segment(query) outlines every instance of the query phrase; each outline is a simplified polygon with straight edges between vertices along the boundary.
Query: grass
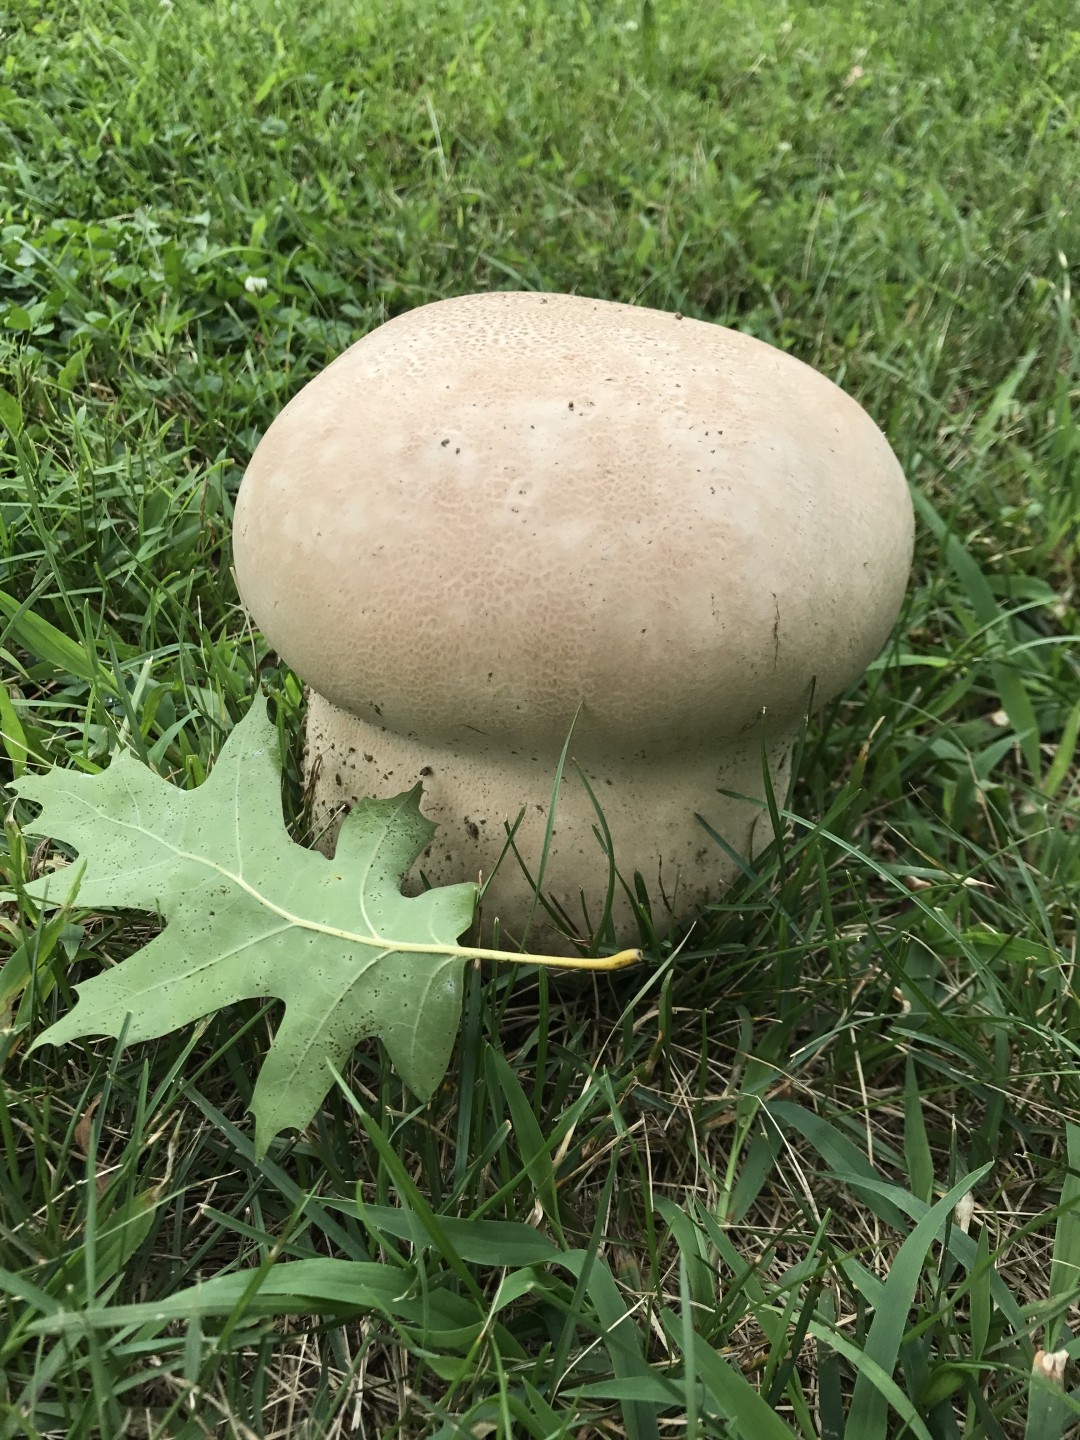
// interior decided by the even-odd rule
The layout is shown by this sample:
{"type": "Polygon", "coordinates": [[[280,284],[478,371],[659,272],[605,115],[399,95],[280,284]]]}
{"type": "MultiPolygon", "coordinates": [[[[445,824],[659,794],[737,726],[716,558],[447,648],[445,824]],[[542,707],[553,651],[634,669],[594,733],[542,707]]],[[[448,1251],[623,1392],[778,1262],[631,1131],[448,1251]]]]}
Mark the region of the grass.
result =
{"type": "Polygon", "coordinates": [[[316,1124],[255,1163],[245,1106],[274,1014],[255,1002],[131,1051],[107,1041],[26,1054],[29,1039],[71,1003],[73,981],[132,952],[150,933],[133,916],[42,912],[17,890],[48,862],[6,810],[0,937],[0,1435],[39,1437],[703,1437],[962,1440],[1059,1437],[1080,1417],[1072,1386],[1032,1376],[1035,1350],[1075,1352],[1080,1280],[1080,1018],[1076,976],[1080,849],[1078,557],[1080,553],[1080,347],[1070,277],[1080,253],[1080,30],[1067,0],[852,5],[556,0],[277,4],[272,0],[18,0],[0,8],[0,739],[5,779],[55,763],[95,770],[124,745],[182,784],[198,784],[261,681],[277,699],[290,814],[299,817],[300,688],[245,625],[229,572],[230,507],[252,446],[284,401],[353,339],[396,312],[454,293],[496,287],[575,290],[729,323],[790,350],[844,384],[884,426],[916,492],[920,534],[910,600],[893,641],[862,683],[809,726],[780,842],[675,948],[658,946],[644,968],[599,980],[508,969],[470,973],[458,1049],[445,1090],[417,1109],[375,1046],[359,1050],[316,1124]]]}

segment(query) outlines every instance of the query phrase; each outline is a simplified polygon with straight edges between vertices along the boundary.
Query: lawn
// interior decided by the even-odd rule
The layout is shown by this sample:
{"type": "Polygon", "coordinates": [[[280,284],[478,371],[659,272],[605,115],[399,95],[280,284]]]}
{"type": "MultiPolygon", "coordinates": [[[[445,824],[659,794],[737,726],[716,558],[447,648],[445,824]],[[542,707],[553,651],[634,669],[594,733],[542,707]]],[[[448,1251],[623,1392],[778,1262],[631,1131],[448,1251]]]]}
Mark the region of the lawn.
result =
{"type": "Polygon", "coordinates": [[[718,321],[788,350],[847,388],[883,427],[913,486],[919,532],[909,600],[891,642],[860,683],[807,724],[778,840],[694,926],[618,974],[583,975],[488,962],[467,971],[461,1027],[445,1084],[417,1104],[376,1041],[359,1047],[310,1127],[285,1132],[257,1159],[249,1103],[281,1006],[252,999],[147,1044],[91,1039],[28,1051],[33,1038],[72,1007],[75,984],[139,951],[159,928],[146,913],[44,908],[25,889],[62,862],[8,788],[0,871],[0,1437],[428,1437],[1055,1440],[1080,1419],[1072,1378],[1032,1377],[1036,1351],[1080,1353],[1080,956],[1080,333],[1070,291],[1080,253],[1080,32],[1073,0],[913,0],[913,4],[665,0],[0,0],[0,778],[6,786],[57,765],[92,776],[123,750],[182,787],[197,787],[261,689],[273,702],[290,826],[303,839],[302,688],[245,619],[230,571],[231,506],[253,446],[288,398],[349,344],[388,318],[435,299],[485,289],[572,291],[718,321]]]}

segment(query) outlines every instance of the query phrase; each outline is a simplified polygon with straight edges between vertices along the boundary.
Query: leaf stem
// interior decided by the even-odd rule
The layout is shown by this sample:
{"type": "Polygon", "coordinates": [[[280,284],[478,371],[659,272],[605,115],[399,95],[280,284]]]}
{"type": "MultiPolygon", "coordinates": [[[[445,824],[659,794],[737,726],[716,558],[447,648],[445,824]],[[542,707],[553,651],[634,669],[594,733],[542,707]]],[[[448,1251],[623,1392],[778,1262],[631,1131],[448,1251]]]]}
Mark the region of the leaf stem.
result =
{"type": "Polygon", "coordinates": [[[466,958],[485,959],[503,963],[533,964],[546,967],[608,971],[620,969],[642,961],[644,957],[641,949],[626,949],[606,957],[555,957],[524,952],[511,952],[469,947],[453,947],[456,954],[466,958]]]}

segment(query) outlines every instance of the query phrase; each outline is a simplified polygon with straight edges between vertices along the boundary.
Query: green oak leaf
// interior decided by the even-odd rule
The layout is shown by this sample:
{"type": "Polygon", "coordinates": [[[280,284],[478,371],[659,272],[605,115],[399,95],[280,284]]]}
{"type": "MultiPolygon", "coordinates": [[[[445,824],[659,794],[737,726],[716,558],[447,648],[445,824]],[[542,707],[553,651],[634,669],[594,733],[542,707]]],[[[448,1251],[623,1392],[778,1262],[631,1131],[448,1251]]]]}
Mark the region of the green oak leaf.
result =
{"type": "MultiPolygon", "coordinates": [[[[429,1097],[446,1072],[458,1024],[465,954],[453,942],[471,925],[478,891],[474,884],[453,885],[407,899],[398,886],[436,830],[418,809],[422,786],[390,800],[363,800],[344,820],[333,860],[292,842],[282,817],[277,734],[262,704],[256,704],[230,734],[207,780],[194,790],[179,790],[124,752],[103,773],[91,776],[62,769],[14,782],[17,794],[44,807],[27,831],[59,840],[78,851],[79,863],[71,868],[80,908],[125,907],[159,912],[167,924],[156,938],[122,963],[78,986],[78,1004],[33,1042],[58,1044],[87,1034],[121,1035],[127,1045],[163,1035],[238,1000],[271,995],[284,1002],[285,1012],[261,1069],[252,1099],[258,1154],[286,1127],[306,1127],[359,1039],[378,1035],[407,1086],[421,1099],[429,1097]]],[[[34,897],[57,905],[58,874],[26,887],[34,897]]]]}

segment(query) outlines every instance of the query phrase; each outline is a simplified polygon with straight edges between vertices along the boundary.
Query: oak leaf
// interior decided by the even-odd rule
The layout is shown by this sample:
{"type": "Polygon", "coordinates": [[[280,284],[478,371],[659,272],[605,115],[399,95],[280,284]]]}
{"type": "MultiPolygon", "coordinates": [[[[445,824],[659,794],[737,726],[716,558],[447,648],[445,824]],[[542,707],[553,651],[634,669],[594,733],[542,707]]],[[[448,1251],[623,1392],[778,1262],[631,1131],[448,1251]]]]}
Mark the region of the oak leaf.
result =
{"type": "MultiPolygon", "coordinates": [[[[74,848],[80,858],[70,869],[80,908],[124,907],[157,912],[166,922],[159,935],[123,962],[78,986],[78,1005],[38,1037],[33,1048],[89,1035],[123,1036],[127,1045],[161,1036],[230,1003],[270,995],[284,1002],[284,1013],[258,1077],[251,1103],[259,1155],[281,1130],[308,1124],[355,1045],[364,1037],[379,1036],[410,1091],[427,1099],[446,1073],[458,1024],[466,953],[454,943],[473,921],[477,886],[457,884],[405,898],[399,884],[436,830],[419,810],[421,787],[390,800],[362,800],[345,819],[332,860],[291,841],[281,810],[278,739],[264,704],[256,703],[232,732],[204,784],[181,791],[124,751],[98,776],[60,769],[14,782],[19,796],[44,808],[25,828],[74,848]]],[[[68,903],[63,870],[27,887],[31,895],[50,904],[68,903]]]]}

